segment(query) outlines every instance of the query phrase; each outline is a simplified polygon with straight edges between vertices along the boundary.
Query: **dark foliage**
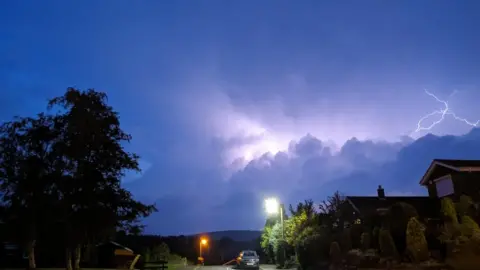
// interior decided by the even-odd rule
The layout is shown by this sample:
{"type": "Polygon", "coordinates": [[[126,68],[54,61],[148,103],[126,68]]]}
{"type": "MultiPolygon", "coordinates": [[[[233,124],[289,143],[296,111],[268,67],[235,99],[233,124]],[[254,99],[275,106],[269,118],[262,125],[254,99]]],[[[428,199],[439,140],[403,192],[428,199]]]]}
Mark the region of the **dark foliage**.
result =
{"type": "Polygon", "coordinates": [[[12,232],[12,240],[22,244],[29,254],[29,268],[36,268],[35,249],[38,240],[46,241],[51,234],[64,236],[57,246],[63,246],[66,257],[66,269],[72,268],[72,259],[75,259],[74,267],[79,269],[83,247],[112,237],[118,229],[132,234],[140,232],[139,219],[148,216],[156,208],[152,205],[146,205],[134,199],[132,195],[120,185],[122,178],[127,170],[139,170],[137,156],[124,150],[123,145],[131,140],[131,136],[121,129],[118,114],[106,102],[106,94],[92,90],[84,91],[69,88],[64,95],[53,99],[48,104],[51,109],[59,109],[55,114],[41,114],[33,118],[17,118],[0,126],[0,191],[3,195],[2,200],[3,218],[6,222],[6,228],[12,232]]]}

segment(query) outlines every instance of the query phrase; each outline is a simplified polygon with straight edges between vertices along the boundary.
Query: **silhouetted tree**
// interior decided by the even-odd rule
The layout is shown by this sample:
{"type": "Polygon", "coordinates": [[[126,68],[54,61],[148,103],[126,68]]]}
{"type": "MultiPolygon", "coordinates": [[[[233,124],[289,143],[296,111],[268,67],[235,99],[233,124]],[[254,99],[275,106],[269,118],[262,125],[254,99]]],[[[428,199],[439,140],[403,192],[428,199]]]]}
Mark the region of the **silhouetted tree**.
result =
{"type": "Polygon", "coordinates": [[[17,118],[13,121],[5,123],[0,127],[0,188],[6,221],[10,227],[15,229],[19,241],[25,245],[28,256],[29,268],[36,268],[35,253],[35,245],[38,231],[42,224],[50,221],[49,210],[55,200],[54,184],[52,174],[54,157],[51,152],[52,146],[57,136],[53,128],[53,118],[41,114],[34,118],[17,118]]]}
{"type": "Polygon", "coordinates": [[[289,206],[289,210],[292,216],[295,216],[305,213],[308,219],[309,219],[313,218],[316,213],[315,205],[314,204],[313,200],[309,199],[310,200],[306,200],[302,203],[303,202],[298,203],[296,207],[295,208],[291,205],[289,206]]]}
{"type": "Polygon", "coordinates": [[[344,228],[344,224],[346,217],[345,218],[346,212],[345,197],[337,191],[332,195],[328,197],[326,201],[322,201],[318,206],[321,214],[323,214],[323,218],[325,223],[329,223],[328,226],[342,230],[344,228]],[[328,217],[329,221],[325,222],[325,217],[328,217]]]}
{"type": "Polygon", "coordinates": [[[61,130],[60,137],[54,146],[54,150],[65,170],[58,184],[60,192],[59,208],[68,237],[66,245],[66,269],[72,269],[72,250],[75,254],[75,269],[79,269],[81,247],[89,241],[97,240],[110,236],[118,227],[127,231],[139,229],[138,218],[147,216],[155,209],[153,205],[146,205],[133,199],[130,192],[121,187],[120,183],[127,170],[139,171],[138,156],[124,150],[123,144],[131,140],[131,136],[121,129],[118,114],[111,107],[106,104],[107,95],[93,90],[81,91],[69,87],[64,95],[50,100],[49,107],[60,109],[55,116],[58,122],[57,128],[61,130]]]}

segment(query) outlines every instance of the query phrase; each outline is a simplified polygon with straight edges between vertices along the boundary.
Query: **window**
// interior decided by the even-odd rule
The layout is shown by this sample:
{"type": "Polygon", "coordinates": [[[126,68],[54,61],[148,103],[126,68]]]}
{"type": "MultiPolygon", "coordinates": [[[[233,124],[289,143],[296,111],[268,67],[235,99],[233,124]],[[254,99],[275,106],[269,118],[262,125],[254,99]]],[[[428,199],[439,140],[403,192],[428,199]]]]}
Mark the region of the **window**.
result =
{"type": "Polygon", "coordinates": [[[248,257],[256,257],[257,255],[255,251],[244,251],[243,254],[243,256],[248,257]]]}
{"type": "Polygon", "coordinates": [[[444,176],[446,177],[442,177],[436,180],[434,180],[436,187],[438,197],[442,197],[450,195],[454,193],[454,189],[452,180],[450,176],[444,176]]]}

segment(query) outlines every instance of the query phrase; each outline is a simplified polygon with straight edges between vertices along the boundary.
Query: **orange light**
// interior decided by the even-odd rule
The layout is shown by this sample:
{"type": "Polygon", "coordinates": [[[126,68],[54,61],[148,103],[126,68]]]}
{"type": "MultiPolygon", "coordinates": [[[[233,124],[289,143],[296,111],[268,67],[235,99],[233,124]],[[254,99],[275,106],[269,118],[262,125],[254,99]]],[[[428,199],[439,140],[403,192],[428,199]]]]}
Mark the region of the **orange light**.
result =
{"type": "Polygon", "coordinates": [[[205,239],[201,239],[201,243],[202,245],[206,245],[207,244],[207,240],[205,239]]]}

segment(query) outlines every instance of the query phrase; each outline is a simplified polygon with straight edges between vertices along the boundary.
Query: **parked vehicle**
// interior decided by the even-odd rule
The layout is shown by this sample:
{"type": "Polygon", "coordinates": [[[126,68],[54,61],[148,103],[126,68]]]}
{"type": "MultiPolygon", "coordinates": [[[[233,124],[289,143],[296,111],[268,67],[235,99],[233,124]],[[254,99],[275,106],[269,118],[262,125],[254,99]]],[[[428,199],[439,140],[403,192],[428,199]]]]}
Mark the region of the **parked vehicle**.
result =
{"type": "Polygon", "coordinates": [[[245,250],[241,252],[237,258],[237,267],[240,268],[248,268],[259,269],[259,263],[260,259],[256,251],[249,250],[245,250]]]}

